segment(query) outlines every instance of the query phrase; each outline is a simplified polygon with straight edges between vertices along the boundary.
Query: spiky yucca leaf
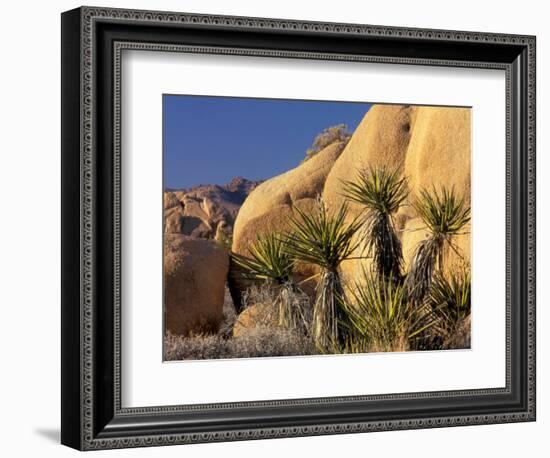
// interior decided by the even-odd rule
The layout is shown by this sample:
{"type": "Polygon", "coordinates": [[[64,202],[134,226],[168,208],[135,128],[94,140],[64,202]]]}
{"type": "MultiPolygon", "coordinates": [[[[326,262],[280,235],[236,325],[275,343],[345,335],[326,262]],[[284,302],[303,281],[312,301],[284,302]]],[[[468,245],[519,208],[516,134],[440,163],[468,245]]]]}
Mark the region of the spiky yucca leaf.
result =
{"type": "Polygon", "coordinates": [[[443,239],[439,238],[428,237],[420,242],[417,246],[413,255],[410,271],[407,276],[407,284],[409,291],[410,298],[416,303],[420,303],[428,292],[431,285],[432,279],[437,267],[437,262],[441,266],[443,263],[443,252],[444,248],[443,239]]]}
{"type": "Polygon", "coordinates": [[[436,274],[433,280],[429,293],[427,297],[427,301],[438,317],[438,327],[443,333],[450,334],[454,333],[460,324],[471,312],[471,277],[469,271],[465,270],[458,272],[451,272],[447,277],[440,273],[436,274]]]}
{"type": "Polygon", "coordinates": [[[414,340],[434,323],[432,310],[428,306],[417,307],[408,300],[406,287],[402,283],[397,283],[390,279],[381,279],[364,270],[362,281],[356,283],[351,293],[350,302],[344,302],[342,306],[346,314],[345,324],[348,329],[348,350],[355,352],[382,351],[405,351],[414,346],[414,340]]]}
{"type": "Polygon", "coordinates": [[[385,167],[372,167],[360,169],[354,181],[343,181],[344,193],[345,197],[365,207],[365,216],[364,225],[362,229],[364,245],[369,256],[373,257],[376,270],[379,276],[400,280],[403,261],[402,246],[396,232],[392,216],[400,207],[408,196],[408,187],[406,178],[400,178],[399,170],[390,170],[385,167]]]}
{"type": "Polygon", "coordinates": [[[268,312],[272,314],[278,325],[287,329],[298,329],[306,334],[311,322],[310,304],[307,296],[292,282],[291,277],[294,259],[284,248],[284,238],[279,234],[274,232],[258,236],[256,241],[249,249],[251,258],[232,253],[232,257],[236,264],[243,269],[242,275],[247,279],[266,282],[272,286],[272,307],[268,312]]]}
{"type": "Polygon", "coordinates": [[[256,242],[249,248],[250,257],[246,257],[232,252],[231,256],[235,263],[243,269],[243,276],[248,279],[265,281],[277,284],[283,284],[289,281],[294,262],[293,258],[289,254],[284,248],[284,242],[280,234],[274,233],[268,233],[257,236],[256,242]]]}
{"type": "Polygon", "coordinates": [[[372,167],[360,169],[355,180],[343,182],[345,196],[354,201],[380,213],[391,214],[396,212],[408,196],[408,187],[406,178],[400,178],[400,173],[398,169],[392,170],[384,166],[378,167],[370,166],[372,167]]]}
{"type": "Polygon", "coordinates": [[[470,220],[470,208],[465,206],[464,199],[457,196],[453,190],[443,187],[439,193],[434,187],[430,193],[425,189],[420,192],[420,197],[412,204],[429,231],[428,237],[419,243],[414,253],[409,274],[407,280],[410,295],[414,302],[418,303],[423,300],[430,288],[434,273],[444,268],[444,256],[447,249],[451,249],[458,253],[457,249],[453,243],[453,238],[460,233],[470,220]]]}
{"type": "Polygon", "coordinates": [[[336,214],[330,214],[323,201],[319,199],[317,203],[317,208],[311,213],[305,213],[297,207],[293,208],[298,216],[292,216],[289,222],[290,230],[283,241],[287,253],[293,258],[331,270],[336,269],[342,261],[350,258],[360,242],[354,241],[354,236],[361,224],[359,218],[355,218],[350,224],[346,223],[347,205],[342,205],[336,214]]]}
{"type": "Polygon", "coordinates": [[[306,334],[311,322],[311,307],[307,295],[292,282],[291,276],[294,260],[284,248],[284,238],[279,234],[274,232],[258,236],[256,241],[249,249],[251,258],[244,257],[233,253],[232,257],[238,266],[243,269],[242,275],[247,279],[265,282],[271,286],[272,306],[267,312],[272,315],[273,322],[277,322],[280,327],[299,330],[306,334]]]}
{"type": "Polygon", "coordinates": [[[361,223],[357,217],[350,222],[346,224],[347,206],[343,205],[335,214],[329,213],[323,201],[319,198],[316,209],[311,213],[306,213],[295,207],[296,215],[290,218],[290,230],[285,239],[285,246],[288,253],[294,258],[301,261],[319,266],[321,269],[319,281],[316,288],[316,296],[313,311],[312,333],[318,349],[323,352],[332,352],[345,341],[344,331],[339,325],[342,312],[339,306],[343,292],[342,282],[338,270],[339,265],[344,261],[351,258],[359,243],[353,238],[361,223]]]}
{"type": "Polygon", "coordinates": [[[413,205],[416,211],[432,234],[441,236],[447,238],[457,235],[470,220],[470,208],[464,205],[464,198],[456,195],[453,189],[449,190],[445,187],[441,187],[441,192],[437,192],[437,188],[433,187],[431,192],[425,189],[420,190],[420,198],[416,199],[413,205]]]}

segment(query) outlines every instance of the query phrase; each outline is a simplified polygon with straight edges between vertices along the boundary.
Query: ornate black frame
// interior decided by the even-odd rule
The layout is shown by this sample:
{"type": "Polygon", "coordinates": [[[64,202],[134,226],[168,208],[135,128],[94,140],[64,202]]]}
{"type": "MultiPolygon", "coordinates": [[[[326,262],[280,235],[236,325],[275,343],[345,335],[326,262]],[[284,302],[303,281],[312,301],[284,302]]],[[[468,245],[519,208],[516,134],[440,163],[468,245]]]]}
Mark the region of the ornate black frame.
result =
{"type": "Polygon", "coordinates": [[[497,423],[535,420],[535,37],[525,36],[237,17],[233,17],[82,7],[62,14],[62,443],[81,450],[219,441],[497,423]],[[505,388],[444,392],[428,392],[388,395],[172,406],[126,409],[120,405],[120,221],[120,112],[120,54],[125,49],[134,49],[343,60],[502,69],[506,71],[507,129],[507,244],[506,263],[507,285],[507,382],[505,388]]]}

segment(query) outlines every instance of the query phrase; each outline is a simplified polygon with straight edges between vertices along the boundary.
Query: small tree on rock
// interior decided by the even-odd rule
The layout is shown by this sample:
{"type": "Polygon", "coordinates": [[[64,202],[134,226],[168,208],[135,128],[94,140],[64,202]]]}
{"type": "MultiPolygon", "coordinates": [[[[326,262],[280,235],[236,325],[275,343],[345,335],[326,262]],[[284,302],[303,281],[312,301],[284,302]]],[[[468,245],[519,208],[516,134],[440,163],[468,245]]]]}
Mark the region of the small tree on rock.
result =
{"type": "Polygon", "coordinates": [[[304,163],[323,149],[332,144],[338,142],[343,142],[345,146],[353,134],[348,129],[346,124],[340,124],[338,125],[332,126],[325,129],[316,136],[311,147],[307,149],[305,158],[304,159],[304,163]]]}

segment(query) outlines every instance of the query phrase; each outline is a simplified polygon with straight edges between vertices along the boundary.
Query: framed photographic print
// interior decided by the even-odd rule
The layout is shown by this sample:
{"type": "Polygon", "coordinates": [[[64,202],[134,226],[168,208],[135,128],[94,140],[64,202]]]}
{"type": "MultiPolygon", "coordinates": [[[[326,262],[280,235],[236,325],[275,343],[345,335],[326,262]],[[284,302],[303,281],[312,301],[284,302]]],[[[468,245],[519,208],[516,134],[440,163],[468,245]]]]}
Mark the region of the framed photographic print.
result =
{"type": "Polygon", "coordinates": [[[83,7],[62,14],[62,444],[83,450],[528,421],[535,420],[535,37],[527,36],[83,7]]]}

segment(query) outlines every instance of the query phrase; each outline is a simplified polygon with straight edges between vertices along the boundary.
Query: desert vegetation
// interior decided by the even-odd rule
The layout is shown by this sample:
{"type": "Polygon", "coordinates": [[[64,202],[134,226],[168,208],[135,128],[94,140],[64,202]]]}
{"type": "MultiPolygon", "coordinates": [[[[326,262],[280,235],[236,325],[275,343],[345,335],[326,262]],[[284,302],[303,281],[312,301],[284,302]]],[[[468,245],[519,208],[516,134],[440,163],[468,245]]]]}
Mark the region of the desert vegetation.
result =
{"type": "MultiPolygon", "coordinates": [[[[463,199],[447,188],[422,190],[418,196],[410,196],[406,178],[386,167],[359,169],[354,179],[343,183],[344,204],[331,212],[321,197],[317,197],[315,204],[309,213],[296,208],[285,232],[268,232],[258,235],[246,257],[232,252],[231,257],[240,268],[240,274],[252,283],[245,293],[245,310],[253,324],[241,323],[240,330],[212,335],[193,335],[187,338],[168,335],[165,344],[166,359],[191,359],[376,352],[443,349],[464,346],[452,338],[463,328],[470,314],[470,278],[468,265],[447,272],[445,258],[450,249],[460,256],[459,250],[452,239],[463,230],[470,218],[470,211],[463,199]],[[418,243],[408,270],[404,270],[403,252],[393,216],[403,204],[413,206],[424,222],[428,236],[418,243]],[[310,298],[293,279],[293,269],[299,263],[311,264],[317,268],[315,292],[310,298]],[[357,278],[343,279],[339,268],[342,263],[352,259],[361,259],[361,273],[357,278]],[[358,203],[363,209],[357,217],[348,217],[348,201],[358,203]],[[365,248],[358,252],[359,243],[365,248]]],[[[239,317],[234,315],[225,329],[237,328],[239,317]]]]}
{"type": "Polygon", "coordinates": [[[177,360],[190,359],[194,360],[205,359],[216,359],[262,357],[311,355],[317,353],[311,341],[299,333],[288,330],[270,326],[256,326],[244,335],[228,338],[218,334],[208,334],[185,337],[169,334],[165,337],[165,360],[177,360]]]}
{"type": "Polygon", "coordinates": [[[341,143],[341,149],[343,149],[349,141],[352,135],[345,124],[337,124],[339,125],[332,126],[325,129],[316,136],[310,148],[307,149],[305,159],[304,157],[304,162],[310,159],[328,146],[335,143],[341,143]]]}
{"type": "Polygon", "coordinates": [[[174,360],[442,350],[469,348],[471,323],[470,224],[469,111],[434,107],[374,106],[352,135],[343,123],[323,130],[315,139],[298,167],[262,182],[234,179],[234,185],[175,191],[165,201],[165,260],[173,260],[173,268],[165,264],[165,320],[164,360],[174,360]],[[173,323],[188,323],[192,314],[201,320],[208,310],[209,326],[170,326],[169,311],[174,310],[173,323]],[[410,139],[416,129],[423,129],[414,142],[410,139]],[[201,224],[192,224],[198,217],[201,224]]]}
{"type": "Polygon", "coordinates": [[[355,180],[349,181],[344,181],[343,185],[346,197],[364,207],[364,216],[361,230],[365,248],[369,257],[373,258],[374,269],[380,278],[391,279],[397,282],[401,280],[401,273],[403,258],[401,243],[396,232],[393,216],[399,209],[408,195],[406,179],[399,176],[398,170],[390,171],[385,167],[377,168],[371,167],[359,171],[355,180]]]}
{"type": "Polygon", "coordinates": [[[418,244],[413,258],[411,271],[407,279],[411,297],[417,304],[422,301],[429,290],[436,270],[440,275],[443,270],[445,253],[451,249],[460,257],[459,251],[453,242],[453,238],[461,232],[470,220],[470,208],[465,207],[463,198],[457,196],[453,190],[449,190],[443,187],[440,192],[434,188],[430,191],[423,189],[413,203],[413,205],[429,232],[429,236],[418,244]]]}

